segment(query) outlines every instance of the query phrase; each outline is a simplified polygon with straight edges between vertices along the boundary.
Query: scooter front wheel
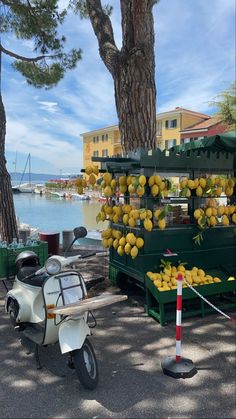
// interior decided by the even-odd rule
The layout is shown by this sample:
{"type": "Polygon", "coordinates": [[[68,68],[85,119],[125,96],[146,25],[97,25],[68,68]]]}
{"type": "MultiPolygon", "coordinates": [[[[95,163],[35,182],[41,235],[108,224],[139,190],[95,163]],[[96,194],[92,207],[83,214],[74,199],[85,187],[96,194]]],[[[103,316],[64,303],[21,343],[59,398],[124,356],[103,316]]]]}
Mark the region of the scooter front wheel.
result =
{"type": "Polygon", "coordinates": [[[86,388],[91,390],[95,389],[98,383],[98,379],[99,377],[98,373],[98,369],[96,357],[92,346],[88,339],[86,338],[83,346],[79,349],[73,351],[72,354],[74,366],[78,377],[82,385],[86,388]]]}

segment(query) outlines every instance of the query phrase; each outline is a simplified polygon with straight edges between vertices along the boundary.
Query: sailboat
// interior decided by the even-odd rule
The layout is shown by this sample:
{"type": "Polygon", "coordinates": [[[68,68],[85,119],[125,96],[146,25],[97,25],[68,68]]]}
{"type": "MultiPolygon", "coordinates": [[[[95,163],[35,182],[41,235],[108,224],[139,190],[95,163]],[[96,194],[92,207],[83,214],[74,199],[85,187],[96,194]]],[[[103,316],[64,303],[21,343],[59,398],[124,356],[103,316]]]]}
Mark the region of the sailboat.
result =
{"type": "Polygon", "coordinates": [[[12,192],[15,193],[33,193],[34,189],[34,185],[31,184],[31,157],[30,152],[27,157],[27,158],[24,170],[22,174],[21,179],[19,185],[16,185],[12,186],[12,192]],[[22,181],[24,177],[27,166],[28,164],[29,166],[29,182],[27,183],[22,183],[22,181]]]}

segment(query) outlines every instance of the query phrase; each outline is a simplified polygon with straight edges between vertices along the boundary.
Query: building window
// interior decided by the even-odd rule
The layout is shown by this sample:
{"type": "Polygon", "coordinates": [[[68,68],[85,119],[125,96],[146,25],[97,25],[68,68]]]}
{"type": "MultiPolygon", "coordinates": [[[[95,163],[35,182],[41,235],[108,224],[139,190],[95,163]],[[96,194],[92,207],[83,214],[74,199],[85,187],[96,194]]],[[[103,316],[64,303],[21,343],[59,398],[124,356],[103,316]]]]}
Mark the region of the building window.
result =
{"type": "Polygon", "coordinates": [[[166,120],[165,123],[165,127],[166,129],[171,128],[176,128],[177,126],[177,119],[172,119],[174,120],[166,120]]]}
{"type": "Polygon", "coordinates": [[[157,122],[157,135],[160,136],[162,135],[162,122],[157,122]]]}
{"type": "Polygon", "coordinates": [[[105,140],[108,141],[108,134],[105,134],[105,140]]]}
{"type": "Polygon", "coordinates": [[[106,141],[105,140],[105,135],[103,133],[102,138],[102,142],[106,141]]]}
{"type": "Polygon", "coordinates": [[[96,141],[96,137],[93,137],[93,143],[97,142],[96,141]]]}
{"type": "Polygon", "coordinates": [[[108,157],[108,151],[109,150],[106,149],[102,150],[102,157],[108,157]]]}
{"type": "Polygon", "coordinates": [[[99,136],[96,137],[96,141],[98,144],[99,140],[99,136]]]}
{"type": "Polygon", "coordinates": [[[93,152],[93,157],[99,157],[99,150],[98,152],[97,150],[93,152]]]}

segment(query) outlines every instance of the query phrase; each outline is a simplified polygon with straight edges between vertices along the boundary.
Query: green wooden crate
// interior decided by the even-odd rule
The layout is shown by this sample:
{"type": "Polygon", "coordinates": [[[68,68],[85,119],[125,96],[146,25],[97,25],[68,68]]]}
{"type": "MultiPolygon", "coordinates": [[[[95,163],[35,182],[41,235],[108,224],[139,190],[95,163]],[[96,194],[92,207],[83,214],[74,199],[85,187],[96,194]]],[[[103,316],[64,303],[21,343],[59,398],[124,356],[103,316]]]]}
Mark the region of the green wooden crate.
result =
{"type": "Polygon", "coordinates": [[[43,267],[45,261],[48,257],[48,243],[46,242],[37,242],[39,243],[33,246],[26,246],[23,248],[18,249],[0,248],[0,279],[7,279],[14,276],[16,273],[15,264],[15,260],[18,254],[22,252],[22,251],[29,250],[33,251],[38,255],[40,263],[43,267]]]}
{"type": "MultiPolygon", "coordinates": [[[[167,291],[159,291],[150,279],[146,275],[145,279],[146,297],[146,310],[148,314],[158,320],[162,326],[169,321],[175,319],[176,311],[176,297],[177,293],[176,289],[167,291]]],[[[208,271],[208,274],[220,277],[222,280],[221,282],[197,286],[197,290],[201,295],[206,297],[211,303],[215,304],[217,308],[236,308],[236,280],[231,281],[227,281],[227,275],[222,271],[216,269],[208,271]]],[[[182,317],[190,317],[196,315],[204,316],[205,313],[214,311],[214,309],[212,308],[199,297],[189,288],[183,288],[182,293],[183,304],[182,317]]]]}

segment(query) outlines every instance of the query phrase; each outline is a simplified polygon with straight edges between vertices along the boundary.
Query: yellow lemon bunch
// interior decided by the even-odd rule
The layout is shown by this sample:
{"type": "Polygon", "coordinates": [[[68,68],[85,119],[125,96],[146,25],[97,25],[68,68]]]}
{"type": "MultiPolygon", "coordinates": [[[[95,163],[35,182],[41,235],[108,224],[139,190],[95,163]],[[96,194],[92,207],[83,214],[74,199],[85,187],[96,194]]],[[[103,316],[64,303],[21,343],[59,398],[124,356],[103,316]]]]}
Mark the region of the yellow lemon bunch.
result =
{"type": "MultiPolygon", "coordinates": [[[[185,269],[186,268],[182,265],[177,266],[172,266],[165,268],[161,271],[159,273],[155,273],[150,271],[145,273],[157,288],[159,292],[172,290],[177,288],[177,278],[180,271],[184,278],[190,285],[195,286],[211,284],[221,282],[221,279],[215,276],[210,275],[206,274],[204,270],[200,268],[194,267],[190,270],[185,269]]],[[[187,284],[183,283],[183,288],[187,288],[187,284]]]]}
{"type": "Polygon", "coordinates": [[[166,227],[166,217],[165,217],[167,210],[166,212],[164,207],[161,207],[154,211],[154,216],[156,220],[157,225],[159,229],[164,230],[166,227]]]}
{"type": "Polygon", "coordinates": [[[144,195],[145,193],[145,186],[147,182],[147,180],[145,176],[144,175],[136,176],[131,176],[131,175],[127,177],[127,188],[130,196],[131,195],[137,195],[140,197],[144,195]]]}
{"type": "Polygon", "coordinates": [[[235,184],[235,178],[225,178],[214,176],[210,176],[206,178],[200,177],[202,178],[196,178],[193,180],[186,177],[180,181],[180,196],[186,197],[190,197],[192,193],[192,190],[196,190],[195,191],[196,196],[200,197],[206,195],[213,197],[220,197],[222,194],[228,196],[228,197],[233,195],[234,188],[235,184]]]}
{"type": "Polygon", "coordinates": [[[163,198],[168,196],[171,185],[170,181],[167,179],[162,178],[161,176],[157,174],[153,174],[153,175],[149,177],[148,182],[151,192],[151,194],[153,197],[157,197],[159,195],[163,198]]]}
{"type": "Polygon", "coordinates": [[[216,207],[214,206],[207,206],[204,210],[203,208],[199,208],[195,209],[194,213],[194,217],[196,220],[200,228],[204,228],[208,226],[213,227],[218,224],[224,224],[222,225],[227,226],[231,223],[232,223],[236,224],[236,204],[225,206],[227,205],[220,205],[216,207]]]}
{"type": "Polygon", "coordinates": [[[77,178],[75,182],[76,187],[78,195],[79,194],[83,194],[84,188],[88,187],[87,186],[87,183],[85,179],[79,178],[77,178]]]}
{"type": "Polygon", "coordinates": [[[126,235],[116,236],[113,242],[113,248],[117,251],[118,255],[122,256],[125,255],[130,255],[132,259],[136,258],[140,249],[144,246],[144,241],[142,237],[138,237],[133,233],[131,232],[126,235]]]}

